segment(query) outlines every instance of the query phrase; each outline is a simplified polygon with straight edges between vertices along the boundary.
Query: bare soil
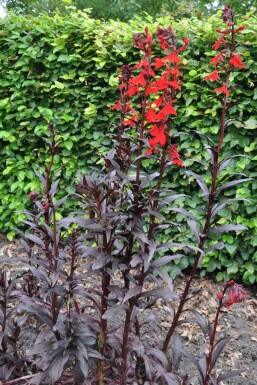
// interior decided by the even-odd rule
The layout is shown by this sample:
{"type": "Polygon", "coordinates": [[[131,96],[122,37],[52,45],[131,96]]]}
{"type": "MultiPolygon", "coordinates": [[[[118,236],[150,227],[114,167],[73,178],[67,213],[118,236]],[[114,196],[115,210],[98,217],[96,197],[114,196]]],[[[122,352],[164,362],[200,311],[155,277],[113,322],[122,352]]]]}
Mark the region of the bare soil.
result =
{"type": "MultiPolygon", "coordinates": [[[[256,288],[247,288],[248,294],[246,301],[243,303],[234,305],[230,308],[223,309],[218,329],[220,337],[226,335],[235,336],[234,340],[228,344],[218,361],[216,368],[217,371],[228,371],[238,369],[246,370],[238,376],[224,383],[234,385],[257,385],[257,292],[256,288]]],[[[188,303],[187,307],[197,309],[204,316],[208,317],[213,322],[217,304],[216,299],[216,293],[222,289],[222,284],[216,283],[209,279],[195,278],[193,285],[193,290],[194,294],[188,303]]],[[[183,341],[184,349],[190,352],[195,356],[199,356],[203,350],[208,350],[208,339],[205,337],[197,324],[183,324],[178,331],[183,341]]],[[[23,270],[23,266],[18,265],[12,261],[13,257],[19,257],[25,254],[21,244],[17,241],[11,242],[7,241],[3,236],[0,236],[0,270],[14,271],[23,270]],[[1,263],[2,258],[8,258],[8,262],[1,263]]],[[[158,301],[153,310],[157,316],[157,320],[152,326],[155,333],[163,339],[170,326],[173,314],[172,308],[168,303],[164,304],[162,301],[158,301]]],[[[184,359],[181,366],[181,374],[194,373],[195,369],[187,359],[184,359]]],[[[179,295],[184,287],[186,277],[176,279],[174,283],[175,290],[179,295]]]]}

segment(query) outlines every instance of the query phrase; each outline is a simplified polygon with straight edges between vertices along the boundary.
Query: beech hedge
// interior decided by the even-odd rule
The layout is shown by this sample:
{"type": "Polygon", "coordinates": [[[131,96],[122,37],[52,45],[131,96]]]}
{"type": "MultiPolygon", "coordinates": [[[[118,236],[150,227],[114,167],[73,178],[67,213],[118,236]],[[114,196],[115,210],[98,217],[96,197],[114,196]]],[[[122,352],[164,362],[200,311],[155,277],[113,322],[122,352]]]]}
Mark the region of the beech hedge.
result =
{"type": "MultiPolygon", "coordinates": [[[[146,24],[153,33],[158,25],[166,27],[172,24],[179,38],[186,36],[190,39],[190,45],[184,56],[183,63],[184,83],[178,98],[178,115],[174,120],[174,132],[182,132],[179,141],[180,154],[188,168],[198,171],[203,167],[193,160],[208,158],[204,148],[204,138],[199,134],[218,133],[220,104],[211,89],[216,87],[203,79],[210,72],[209,61],[214,52],[211,46],[217,37],[215,29],[222,25],[218,14],[202,21],[197,18],[174,20],[169,17],[161,18],[154,22],[150,16],[135,19],[128,23],[116,21],[105,22],[91,19],[88,13],[78,12],[64,17],[57,15],[53,17],[42,15],[36,18],[12,15],[0,21],[0,64],[1,68],[0,89],[1,94],[0,105],[1,177],[0,186],[0,229],[10,240],[16,233],[15,228],[24,217],[21,211],[29,204],[27,196],[30,191],[37,191],[38,183],[33,169],[41,168],[47,158],[45,142],[48,135],[48,122],[53,121],[61,140],[54,168],[57,177],[61,176],[61,194],[74,193],[72,182],[78,178],[78,172],[87,173],[89,168],[101,163],[101,155],[111,147],[117,114],[108,108],[116,102],[119,69],[124,64],[135,63],[140,54],[133,48],[132,34],[143,31],[146,24]]],[[[223,236],[224,249],[204,258],[202,272],[215,273],[218,280],[239,276],[247,283],[257,282],[257,231],[256,202],[257,184],[256,180],[257,150],[257,52],[256,48],[257,16],[249,14],[241,18],[245,28],[240,35],[240,51],[248,70],[240,70],[234,74],[235,87],[231,90],[232,99],[239,101],[229,106],[231,120],[224,150],[227,156],[239,153],[230,166],[239,173],[243,173],[253,179],[243,185],[235,185],[230,193],[248,200],[232,204],[222,213],[234,223],[246,225],[250,230],[242,234],[223,236]]],[[[181,204],[196,210],[201,200],[201,195],[194,179],[185,175],[184,170],[173,168],[173,190],[187,192],[191,199],[182,198],[181,204]]],[[[181,221],[181,233],[177,241],[190,241],[191,235],[183,223],[181,214],[177,214],[176,221],[181,221]]],[[[185,270],[191,261],[183,258],[176,267],[185,270]]],[[[174,238],[171,227],[162,235],[166,239],[174,238]]],[[[154,162],[150,159],[144,161],[146,166],[154,168],[154,162]]],[[[73,200],[69,199],[65,207],[74,207],[73,200]]],[[[177,270],[167,265],[167,270],[172,274],[177,270]]]]}

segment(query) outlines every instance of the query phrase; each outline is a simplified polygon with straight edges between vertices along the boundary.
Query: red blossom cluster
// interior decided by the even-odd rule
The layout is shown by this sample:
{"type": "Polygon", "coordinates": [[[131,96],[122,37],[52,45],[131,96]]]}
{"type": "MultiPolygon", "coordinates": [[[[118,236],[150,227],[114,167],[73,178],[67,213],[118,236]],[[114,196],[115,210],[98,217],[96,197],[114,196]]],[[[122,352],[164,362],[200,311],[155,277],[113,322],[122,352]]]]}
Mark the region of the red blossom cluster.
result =
{"type": "Polygon", "coordinates": [[[179,166],[183,165],[175,145],[169,146],[171,117],[177,115],[174,103],[176,102],[175,93],[181,89],[180,82],[180,78],[182,75],[179,69],[180,60],[178,53],[186,49],[188,42],[187,38],[183,38],[184,44],[177,49],[175,35],[171,27],[165,28],[158,27],[156,35],[158,39],[160,46],[165,52],[165,56],[161,58],[157,57],[153,59],[152,44],[153,39],[147,28],[145,28],[145,33],[139,33],[134,35],[134,43],[142,52],[142,60],[132,68],[128,66],[123,66],[120,78],[120,100],[110,108],[120,111],[122,119],[121,118],[122,133],[125,127],[135,127],[145,135],[147,135],[149,147],[145,152],[149,155],[154,152],[158,153],[160,148],[165,148],[166,152],[169,156],[173,163],[179,166]],[[139,104],[141,108],[134,108],[139,104]],[[161,73],[159,75],[159,69],[161,69],[161,73]]]}
{"type": "Polygon", "coordinates": [[[229,307],[233,305],[235,303],[239,303],[244,302],[248,293],[244,289],[242,285],[237,284],[232,280],[228,282],[225,285],[223,293],[219,292],[217,294],[217,298],[221,301],[221,306],[229,307]]]}
{"type": "MultiPolygon", "coordinates": [[[[225,69],[225,73],[230,73],[233,68],[237,68],[242,69],[246,68],[244,63],[242,62],[241,55],[238,53],[234,52],[234,45],[233,38],[231,39],[232,43],[228,43],[228,37],[233,36],[240,31],[241,31],[246,27],[241,26],[236,29],[234,27],[234,19],[233,14],[229,5],[223,9],[222,14],[222,18],[227,27],[225,30],[216,29],[216,32],[218,32],[220,36],[219,37],[212,47],[216,52],[221,48],[220,52],[219,52],[212,58],[210,62],[215,68],[215,69],[212,73],[205,77],[205,80],[215,82],[213,81],[221,80],[219,72],[225,69]]],[[[225,95],[229,95],[229,91],[228,76],[226,82],[221,85],[222,86],[215,89],[214,88],[214,92],[221,93],[225,95]]]]}

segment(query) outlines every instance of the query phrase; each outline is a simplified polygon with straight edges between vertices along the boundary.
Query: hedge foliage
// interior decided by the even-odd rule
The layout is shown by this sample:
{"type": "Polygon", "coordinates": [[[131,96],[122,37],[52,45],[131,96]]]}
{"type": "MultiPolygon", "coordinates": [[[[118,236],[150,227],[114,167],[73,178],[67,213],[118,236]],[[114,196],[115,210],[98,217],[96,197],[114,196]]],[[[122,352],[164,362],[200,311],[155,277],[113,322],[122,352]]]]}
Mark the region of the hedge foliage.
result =
{"type": "MultiPolygon", "coordinates": [[[[0,191],[0,228],[10,239],[15,233],[14,228],[23,217],[21,212],[28,203],[27,193],[38,189],[38,183],[32,169],[43,164],[47,157],[44,139],[48,134],[48,122],[53,121],[62,140],[55,165],[56,176],[62,175],[61,194],[73,193],[72,182],[77,178],[78,170],[85,174],[90,167],[101,162],[100,157],[112,144],[112,135],[115,130],[116,113],[107,108],[116,101],[119,68],[124,64],[136,62],[139,54],[133,47],[131,36],[136,32],[142,32],[146,24],[153,33],[158,25],[165,26],[172,24],[179,38],[186,36],[190,38],[190,47],[183,58],[184,85],[178,99],[179,106],[178,115],[174,121],[174,132],[181,131],[190,135],[182,135],[179,140],[180,153],[189,168],[195,171],[203,172],[200,165],[193,160],[207,158],[203,145],[203,140],[196,131],[214,136],[218,131],[220,105],[212,91],[215,86],[203,80],[210,71],[209,60],[214,53],[211,46],[216,39],[215,29],[222,24],[217,15],[201,21],[196,18],[177,20],[166,17],[153,22],[150,16],[143,19],[137,18],[128,24],[115,21],[106,23],[91,19],[87,13],[78,12],[66,17],[55,16],[51,18],[44,15],[34,18],[18,16],[10,16],[0,22],[0,61],[1,69],[0,90],[1,94],[0,107],[1,172],[0,191]]],[[[232,187],[231,194],[251,200],[243,203],[234,203],[222,213],[235,223],[246,225],[249,229],[248,233],[224,236],[225,249],[204,258],[202,272],[216,272],[218,280],[222,280],[225,273],[228,277],[240,275],[247,284],[257,282],[257,228],[256,209],[257,111],[257,40],[257,16],[247,15],[241,22],[247,27],[240,35],[241,42],[240,50],[247,66],[247,71],[239,70],[234,76],[236,85],[231,92],[233,101],[238,99],[239,103],[230,105],[230,117],[240,119],[231,123],[227,130],[225,155],[242,154],[230,165],[239,173],[244,173],[254,179],[250,182],[232,187]]],[[[184,175],[184,170],[173,169],[172,182],[174,189],[189,194],[190,199],[186,198],[179,203],[194,211],[202,203],[201,195],[193,178],[184,175]]],[[[177,241],[193,237],[183,223],[177,241]]],[[[174,237],[172,228],[165,230],[164,238],[169,239],[174,237]]],[[[179,268],[186,268],[190,261],[180,260],[179,268]]],[[[154,168],[153,160],[145,160],[145,165],[154,168]]],[[[176,220],[182,222],[182,216],[178,214],[176,220]]]]}

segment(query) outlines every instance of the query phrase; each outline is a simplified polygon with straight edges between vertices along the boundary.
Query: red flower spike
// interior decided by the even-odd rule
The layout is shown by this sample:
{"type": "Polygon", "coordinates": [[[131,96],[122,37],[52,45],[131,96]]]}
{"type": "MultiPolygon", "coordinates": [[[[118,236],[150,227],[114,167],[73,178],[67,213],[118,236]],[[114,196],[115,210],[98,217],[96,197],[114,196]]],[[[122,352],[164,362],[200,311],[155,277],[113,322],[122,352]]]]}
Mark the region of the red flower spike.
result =
{"type": "Polygon", "coordinates": [[[226,84],[223,84],[223,86],[219,88],[214,89],[214,92],[220,93],[224,93],[225,95],[229,95],[229,91],[226,84]]]}
{"type": "Polygon", "coordinates": [[[206,82],[207,81],[209,80],[213,82],[217,80],[220,80],[220,77],[217,70],[216,70],[209,75],[205,77],[206,82]]]}
{"type": "Polygon", "coordinates": [[[235,54],[229,61],[230,64],[235,68],[239,68],[241,69],[246,68],[245,64],[242,62],[240,54],[235,54]]]}

